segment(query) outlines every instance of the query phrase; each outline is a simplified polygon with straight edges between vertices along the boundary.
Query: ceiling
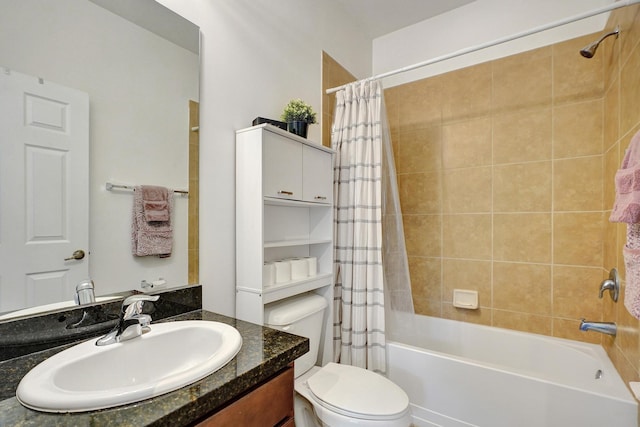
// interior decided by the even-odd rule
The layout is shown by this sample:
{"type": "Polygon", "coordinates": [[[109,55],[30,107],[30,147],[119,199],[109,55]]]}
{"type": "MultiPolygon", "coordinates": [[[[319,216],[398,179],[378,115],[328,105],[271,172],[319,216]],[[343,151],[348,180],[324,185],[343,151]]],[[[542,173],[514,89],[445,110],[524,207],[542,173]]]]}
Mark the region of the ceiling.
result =
{"type": "Polygon", "coordinates": [[[199,54],[199,29],[192,23],[154,0],[89,0],[109,11],[126,19],[131,22],[156,34],[196,54],[199,54]]]}
{"type": "Polygon", "coordinates": [[[472,2],[472,0],[359,0],[334,0],[342,5],[346,12],[355,19],[360,21],[370,37],[375,38],[414,24],[472,2]]]}

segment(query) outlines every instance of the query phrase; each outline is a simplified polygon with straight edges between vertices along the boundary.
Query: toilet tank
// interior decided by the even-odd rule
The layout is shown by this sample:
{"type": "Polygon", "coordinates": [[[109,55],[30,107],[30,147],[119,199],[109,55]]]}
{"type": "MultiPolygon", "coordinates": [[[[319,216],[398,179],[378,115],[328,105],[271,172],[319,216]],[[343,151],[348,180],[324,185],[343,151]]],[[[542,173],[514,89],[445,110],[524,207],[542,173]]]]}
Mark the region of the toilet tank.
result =
{"type": "Polygon", "coordinates": [[[309,352],[295,360],[294,369],[294,376],[298,377],[313,367],[316,363],[318,355],[319,344],[322,331],[324,311],[327,305],[326,299],[316,294],[306,293],[265,305],[264,310],[264,322],[266,326],[304,337],[309,338],[309,352]]]}

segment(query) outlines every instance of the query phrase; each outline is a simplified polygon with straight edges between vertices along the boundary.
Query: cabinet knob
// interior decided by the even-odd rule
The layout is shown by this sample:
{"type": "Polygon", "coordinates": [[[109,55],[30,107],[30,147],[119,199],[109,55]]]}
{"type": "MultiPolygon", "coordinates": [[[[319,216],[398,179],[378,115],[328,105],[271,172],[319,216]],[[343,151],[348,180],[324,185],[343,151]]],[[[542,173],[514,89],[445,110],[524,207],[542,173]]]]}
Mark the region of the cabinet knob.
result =
{"type": "Polygon", "coordinates": [[[328,198],[324,196],[315,196],[315,198],[313,199],[318,200],[325,200],[328,198]]]}
{"type": "Polygon", "coordinates": [[[282,190],[281,190],[277,192],[279,193],[277,194],[286,195],[292,196],[293,194],[293,192],[282,190]]]}

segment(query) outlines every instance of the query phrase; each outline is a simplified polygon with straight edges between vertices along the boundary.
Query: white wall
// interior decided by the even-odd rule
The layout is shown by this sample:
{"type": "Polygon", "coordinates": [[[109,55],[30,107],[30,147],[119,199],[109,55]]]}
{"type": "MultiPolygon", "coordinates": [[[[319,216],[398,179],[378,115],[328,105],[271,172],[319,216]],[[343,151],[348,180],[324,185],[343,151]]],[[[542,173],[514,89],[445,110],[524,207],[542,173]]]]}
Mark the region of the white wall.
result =
{"type": "Polygon", "coordinates": [[[90,270],[99,294],[138,288],[141,279],[154,280],[164,276],[171,285],[185,285],[187,280],[187,198],[175,197],[175,239],[173,257],[161,259],[154,257],[135,258],[131,254],[130,232],[132,192],[107,192],[103,187],[108,180],[118,183],[162,185],[178,189],[188,188],[188,99],[198,99],[197,78],[199,63],[196,55],[128,22],[86,0],[20,0],[0,3],[0,64],[15,70],[87,92],[90,98],[90,177],[91,191],[90,270]],[[149,96],[155,96],[154,106],[149,106],[149,96]]]}
{"type": "MultiPolygon", "coordinates": [[[[373,73],[378,74],[397,69],[467,48],[496,40],[610,4],[612,0],[477,0],[467,5],[378,38],[373,41],[373,73]]],[[[383,84],[389,87],[413,81],[497,58],[502,57],[602,30],[609,14],[601,15],[511,42],[412,71],[384,79],[383,84]]]]}
{"type": "MultiPolygon", "coordinates": [[[[285,104],[292,98],[301,98],[311,104],[317,112],[321,112],[321,51],[324,50],[359,77],[370,75],[371,45],[362,32],[352,28],[348,20],[335,13],[330,1],[302,0],[191,0],[160,0],[160,2],[201,27],[202,39],[201,61],[200,150],[200,281],[203,287],[203,305],[205,309],[233,316],[235,308],[235,130],[250,126],[253,119],[259,116],[278,119],[285,104]]],[[[320,125],[312,125],[309,136],[311,140],[320,141],[320,125]]]]}

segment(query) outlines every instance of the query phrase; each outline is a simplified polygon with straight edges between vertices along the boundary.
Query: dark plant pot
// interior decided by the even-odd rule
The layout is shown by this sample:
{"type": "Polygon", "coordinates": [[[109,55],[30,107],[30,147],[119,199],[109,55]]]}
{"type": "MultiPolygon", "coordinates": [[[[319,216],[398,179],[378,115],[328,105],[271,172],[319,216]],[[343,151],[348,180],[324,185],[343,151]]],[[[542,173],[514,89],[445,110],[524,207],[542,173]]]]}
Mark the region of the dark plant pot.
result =
{"type": "Polygon", "coordinates": [[[287,123],[287,127],[288,131],[304,138],[308,137],[307,136],[308,127],[308,123],[303,121],[292,121],[294,122],[289,122],[287,123]]]}

